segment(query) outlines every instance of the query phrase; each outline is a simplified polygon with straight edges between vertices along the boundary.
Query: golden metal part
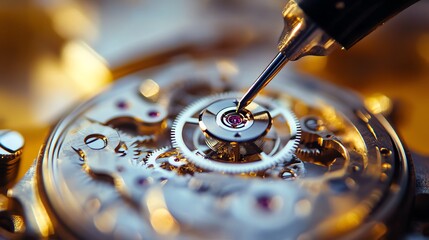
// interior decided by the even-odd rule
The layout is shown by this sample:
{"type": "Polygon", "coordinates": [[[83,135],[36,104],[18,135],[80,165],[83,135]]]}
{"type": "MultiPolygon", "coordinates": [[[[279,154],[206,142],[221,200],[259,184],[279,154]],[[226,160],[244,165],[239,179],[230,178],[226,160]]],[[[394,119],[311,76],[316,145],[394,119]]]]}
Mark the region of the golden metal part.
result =
{"type": "Polygon", "coordinates": [[[380,93],[376,93],[365,98],[364,101],[366,107],[371,113],[376,114],[382,114],[386,116],[391,113],[393,106],[392,100],[388,97],[385,95],[380,93]]]}
{"type": "Polygon", "coordinates": [[[143,81],[142,82],[139,89],[139,90],[142,96],[146,99],[152,102],[156,102],[158,100],[160,92],[160,88],[159,86],[154,80],[150,79],[147,79],[143,81]]]}

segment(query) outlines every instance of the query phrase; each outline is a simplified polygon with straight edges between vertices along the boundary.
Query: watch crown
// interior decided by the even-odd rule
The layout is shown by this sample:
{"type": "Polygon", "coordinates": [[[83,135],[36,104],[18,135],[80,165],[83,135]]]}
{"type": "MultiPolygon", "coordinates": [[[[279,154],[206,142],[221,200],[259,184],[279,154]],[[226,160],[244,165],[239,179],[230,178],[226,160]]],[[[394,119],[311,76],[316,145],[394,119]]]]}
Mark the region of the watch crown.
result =
{"type": "Polygon", "coordinates": [[[23,136],[19,133],[15,131],[9,130],[0,130],[0,188],[7,187],[14,181],[17,176],[20,161],[24,144],[24,140],[23,136]]]}

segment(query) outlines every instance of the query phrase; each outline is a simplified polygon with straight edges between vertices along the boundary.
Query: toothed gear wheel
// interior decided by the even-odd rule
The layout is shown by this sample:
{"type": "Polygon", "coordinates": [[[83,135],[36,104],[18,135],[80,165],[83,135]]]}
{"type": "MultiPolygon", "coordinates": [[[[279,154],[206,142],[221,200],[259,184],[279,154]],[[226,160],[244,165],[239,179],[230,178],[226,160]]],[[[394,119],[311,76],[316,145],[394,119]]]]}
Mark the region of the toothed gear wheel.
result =
{"type": "Polygon", "coordinates": [[[204,133],[202,129],[206,127],[201,121],[200,113],[213,103],[227,99],[235,101],[243,94],[234,92],[219,95],[215,95],[204,98],[184,109],[178,116],[172,126],[172,143],[188,161],[205,170],[236,174],[263,171],[279,163],[287,163],[291,161],[300,141],[301,131],[299,122],[294,113],[280,103],[272,99],[260,96],[255,99],[255,103],[268,111],[272,123],[268,132],[260,138],[255,141],[251,140],[248,142],[221,142],[221,147],[215,150],[211,144],[212,139],[204,133]],[[256,149],[248,159],[240,159],[237,162],[237,156],[244,158],[243,149],[241,146],[251,146],[256,149]],[[230,154],[235,154],[235,160],[231,161],[220,160],[214,156],[224,156],[230,154]],[[236,153],[231,153],[230,146],[236,144],[240,145],[236,153]],[[286,125],[288,129],[284,129],[286,125]]]}
{"type": "Polygon", "coordinates": [[[167,146],[156,150],[149,154],[146,159],[146,167],[149,169],[153,169],[162,173],[166,175],[166,177],[173,177],[177,174],[181,175],[188,173],[192,173],[191,166],[189,166],[185,158],[181,157],[177,151],[177,150],[169,146],[167,146]]]}
{"type": "Polygon", "coordinates": [[[321,150],[317,148],[308,148],[302,147],[304,148],[298,147],[297,151],[296,149],[296,154],[299,158],[312,157],[316,157],[321,155],[321,150]]]}
{"type": "Polygon", "coordinates": [[[119,130],[116,131],[119,133],[121,143],[115,151],[121,156],[127,156],[130,158],[132,165],[138,165],[142,164],[144,159],[148,156],[148,154],[152,153],[154,150],[150,148],[144,147],[145,143],[147,143],[153,140],[155,136],[151,135],[133,136],[129,134],[119,130]]]}
{"type": "Polygon", "coordinates": [[[296,158],[291,162],[286,164],[282,163],[277,165],[273,168],[267,170],[265,173],[264,177],[269,177],[280,178],[286,180],[291,180],[304,176],[306,170],[302,161],[296,158]]]}

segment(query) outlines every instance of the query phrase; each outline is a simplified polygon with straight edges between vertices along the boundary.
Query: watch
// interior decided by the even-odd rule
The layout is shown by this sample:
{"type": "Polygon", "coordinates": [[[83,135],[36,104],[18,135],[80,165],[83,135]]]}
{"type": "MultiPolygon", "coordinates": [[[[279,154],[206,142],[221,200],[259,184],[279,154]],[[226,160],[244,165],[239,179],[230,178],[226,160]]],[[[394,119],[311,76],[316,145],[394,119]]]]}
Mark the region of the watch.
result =
{"type": "MultiPolygon", "coordinates": [[[[283,70],[277,77],[248,107],[236,112],[237,101],[258,74],[273,50],[266,46],[279,33],[268,29],[266,24],[276,24],[274,10],[278,1],[247,1],[247,7],[240,1],[186,1],[171,15],[162,2],[144,2],[139,8],[127,7],[127,14],[152,17],[151,22],[131,17],[125,18],[116,10],[121,4],[111,2],[103,8],[111,18],[102,19],[107,23],[101,27],[102,42],[92,47],[111,62],[118,62],[119,79],[92,98],[66,112],[53,127],[29,171],[13,186],[25,141],[17,131],[0,130],[0,239],[301,239],[423,239],[429,235],[428,213],[429,209],[429,159],[410,152],[391,124],[385,107],[376,99],[368,101],[352,91],[288,69],[283,70]],[[189,15],[199,19],[194,35],[183,33],[181,42],[174,38],[177,30],[196,25],[189,15]],[[142,22],[145,29],[155,29],[160,32],[138,35],[122,26],[138,26],[140,31],[142,22]],[[173,44],[162,42],[158,48],[148,48],[162,39],[174,39],[173,44]],[[128,59],[137,55],[149,56],[141,67],[142,60],[128,59]],[[135,49],[134,37],[139,38],[136,42],[148,49],[135,49]],[[112,45],[122,54],[109,55],[112,45]],[[116,26],[120,33],[105,34],[116,26]],[[235,17],[238,10],[241,15],[241,20],[235,17]],[[265,19],[258,18],[263,10],[265,19]],[[122,25],[117,23],[118,19],[124,19],[122,25]],[[157,58],[169,56],[168,60],[157,58]]],[[[72,50],[82,50],[75,41],[68,41],[64,50],[64,56],[74,56],[72,50]]],[[[354,76],[337,74],[345,80],[363,81],[361,76],[354,76]]],[[[79,80],[80,86],[99,79],[88,78],[79,80]]],[[[73,77],[85,77],[73,72],[73,77]]],[[[334,68],[345,67],[339,63],[334,68]]]]}
{"type": "MultiPolygon", "coordinates": [[[[285,72],[246,108],[236,112],[237,100],[251,79],[245,78],[246,74],[225,74],[217,58],[180,60],[151,69],[127,75],[91,99],[77,107],[55,125],[34,163],[23,179],[2,197],[2,238],[114,239],[330,239],[335,238],[358,239],[396,238],[408,233],[415,193],[415,169],[424,169],[424,164],[414,166],[411,157],[395,131],[383,115],[372,112],[356,94],[313,78],[292,72],[285,72]]],[[[23,146],[17,143],[12,147],[3,142],[3,137],[21,139],[15,132],[2,132],[2,145],[10,159],[19,159],[17,152],[23,146]]],[[[228,68],[244,69],[252,61],[248,56],[238,55],[228,63],[228,68]]],[[[8,164],[3,164],[2,171],[8,171],[8,164]]]]}

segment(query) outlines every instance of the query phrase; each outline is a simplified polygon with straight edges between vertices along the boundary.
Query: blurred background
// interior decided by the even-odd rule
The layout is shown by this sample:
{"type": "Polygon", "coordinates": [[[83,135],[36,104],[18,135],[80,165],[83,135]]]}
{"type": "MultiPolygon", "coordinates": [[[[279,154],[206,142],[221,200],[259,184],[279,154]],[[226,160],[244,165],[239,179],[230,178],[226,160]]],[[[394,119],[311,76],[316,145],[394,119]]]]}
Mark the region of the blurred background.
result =
{"type": "MultiPolygon", "coordinates": [[[[92,96],[120,77],[138,70],[157,66],[185,54],[198,58],[210,55],[230,56],[239,51],[252,51],[253,47],[262,45],[271,48],[274,55],[283,23],[281,12],[285,0],[124,0],[120,1],[110,0],[1,0],[0,8],[0,129],[13,129],[22,133],[26,141],[19,177],[23,175],[35,157],[48,134],[51,126],[77,104],[92,96]]],[[[411,149],[425,155],[429,155],[429,128],[425,128],[429,118],[429,0],[422,0],[388,22],[348,51],[338,50],[328,57],[306,57],[288,66],[284,71],[294,71],[312,75],[360,93],[370,108],[376,111],[390,112],[394,123],[403,139],[411,149]]]]}

